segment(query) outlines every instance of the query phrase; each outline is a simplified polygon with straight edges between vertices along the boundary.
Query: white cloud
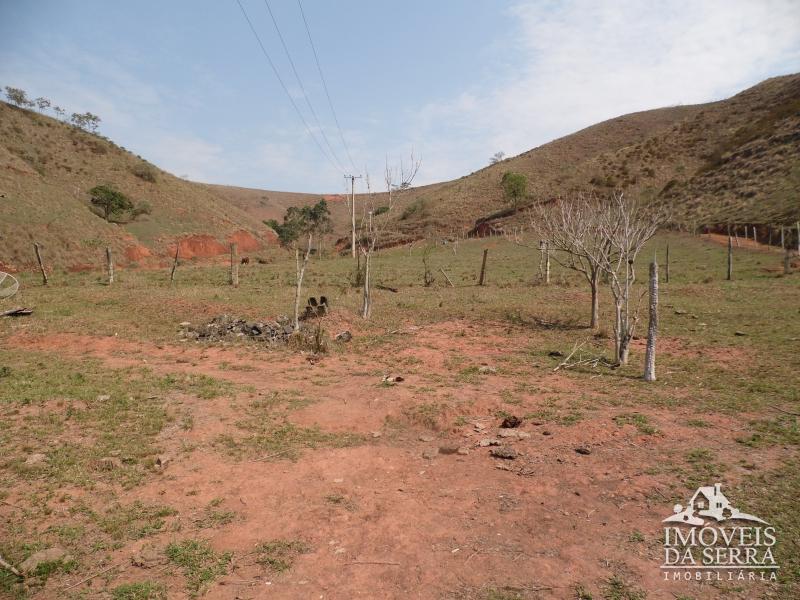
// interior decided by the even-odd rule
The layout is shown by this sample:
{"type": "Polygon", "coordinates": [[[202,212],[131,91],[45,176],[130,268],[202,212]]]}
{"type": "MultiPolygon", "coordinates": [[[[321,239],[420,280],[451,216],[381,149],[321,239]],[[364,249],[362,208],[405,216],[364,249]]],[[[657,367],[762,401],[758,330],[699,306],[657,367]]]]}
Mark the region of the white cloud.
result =
{"type": "Polygon", "coordinates": [[[597,2],[574,0],[562,3],[522,2],[509,11],[519,27],[507,70],[516,75],[491,89],[471,88],[443,101],[428,104],[419,111],[415,130],[427,159],[424,174],[427,181],[453,178],[486,164],[489,156],[498,150],[516,154],[599,121],[630,112],[671,105],[705,102],[725,97],[782,69],[797,70],[800,59],[800,4],[795,0],[681,1],[661,3],[632,0],[597,2]]]}

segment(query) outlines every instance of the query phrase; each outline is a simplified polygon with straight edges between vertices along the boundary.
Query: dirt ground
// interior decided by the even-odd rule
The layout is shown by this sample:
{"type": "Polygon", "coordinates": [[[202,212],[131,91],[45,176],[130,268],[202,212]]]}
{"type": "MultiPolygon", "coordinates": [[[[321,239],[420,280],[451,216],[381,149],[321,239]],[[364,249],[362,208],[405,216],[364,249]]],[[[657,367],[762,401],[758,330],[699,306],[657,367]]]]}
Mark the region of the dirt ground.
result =
{"type": "MultiPolygon", "coordinates": [[[[205,597],[214,599],[483,598],[636,598],[637,589],[656,599],[719,597],[720,588],[710,584],[665,582],[659,568],[663,557],[661,520],[671,514],[674,498],[685,489],[669,465],[689,448],[705,447],[715,455],[747,458],[727,471],[726,481],[736,481],[756,467],[784,459],[790,451],[779,447],[743,449],[736,441],[747,415],[697,414],[688,406],[636,406],[649,430],[616,418],[632,410],[590,372],[581,380],[553,370],[560,360],[529,356],[531,335],[519,327],[452,320],[394,332],[396,351],[350,351],[347,347],[313,362],[306,354],[264,350],[247,345],[159,344],[68,333],[32,334],[22,329],[7,339],[8,348],[53,352],[65,357],[94,358],[113,368],[146,366],[158,373],[205,375],[234,384],[233,393],[209,400],[176,393],[165,398],[171,411],[193,421],[190,429],[171,424],[161,432],[158,443],[165,465],[136,487],[115,491],[115,502],[170,505],[178,515],[169,520],[233,557],[226,573],[207,586],[205,597]],[[237,424],[249,403],[288,391],[302,401],[286,404],[286,418],[295,425],[358,435],[361,442],[343,447],[308,447],[295,457],[246,454],[237,458],[219,450],[219,436],[239,434],[237,424]],[[283,572],[270,571],[253,559],[257,543],[272,539],[301,540],[306,547],[283,572]],[[493,457],[480,440],[497,437],[503,413],[523,417],[522,438],[500,438],[518,454],[514,460],[493,457]],[[194,525],[211,503],[235,516],[227,522],[195,531],[194,525]],[[623,596],[607,588],[610,577],[626,583],[623,596]],[[401,375],[404,380],[394,385],[382,384],[383,375],[401,375]],[[690,426],[699,416],[714,429],[690,426]]],[[[177,534],[167,528],[141,540],[127,541],[108,551],[111,570],[71,589],[89,598],[102,597],[113,587],[146,579],[165,583],[169,599],[187,596],[182,572],[162,560],[149,563],[134,558],[168,544],[177,534]]],[[[674,337],[663,340],[663,353],[712,362],[733,372],[749,359],[738,348],[703,356],[674,337]]],[[[35,597],[63,598],[63,586],[76,584],[76,576],[51,580],[35,597]]],[[[11,519],[27,493],[22,485],[5,496],[0,512],[11,519]]],[[[100,512],[108,497],[76,488],[70,493],[100,512]]],[[[52,522],[69,510],[52,497],[52,522]]],[[[358,324],[341,317],[338,325],[349,327],[358,341],[358,324]]],[[[691,394],[687,388],[675,385],[674,395],[691,394]]],[[[30,410],[60,410],[50,405],[30,410]]],[[[36,524],[41,531],[53,523],[36,524]]]]}

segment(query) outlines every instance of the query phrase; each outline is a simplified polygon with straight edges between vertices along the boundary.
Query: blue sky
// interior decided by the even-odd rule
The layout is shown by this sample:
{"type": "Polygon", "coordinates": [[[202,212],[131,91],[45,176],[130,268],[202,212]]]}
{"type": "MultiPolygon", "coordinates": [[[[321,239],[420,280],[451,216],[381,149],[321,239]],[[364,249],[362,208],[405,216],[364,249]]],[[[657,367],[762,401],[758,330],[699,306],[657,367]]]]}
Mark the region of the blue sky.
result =
{"type": "MultiPolygon", "coordinates": [[[[770,76],[800,71],[800,3],[795,0],[645,1],[409,0],[402,2],[374,0],[302,1],[338,117],[357,169],[378,179],[387,156],[391,162],[414,151],[422,161],[418,184],[455,178],[484,166],[496,150],[511,156],[604,119],[636,110],[721,99],[770,76]]],[[[25,88],[33,96],[46,96],[70,111],[90,111],[102,116],[101,133],[175,174],[200,181],[295,191],[333,192],[345,189],[341,170],[323,156],[270,69],[235,0],[190,0],[118,2],[94,0],[0,0],[0,84],[25,88]]],[[[351,170],[322,87],[296,0],[269,0],[310,100],[339,159],[351,170]]],[[[263,0],[240,0],[319,143],[325,146],[281,46],[263,0]]]]}

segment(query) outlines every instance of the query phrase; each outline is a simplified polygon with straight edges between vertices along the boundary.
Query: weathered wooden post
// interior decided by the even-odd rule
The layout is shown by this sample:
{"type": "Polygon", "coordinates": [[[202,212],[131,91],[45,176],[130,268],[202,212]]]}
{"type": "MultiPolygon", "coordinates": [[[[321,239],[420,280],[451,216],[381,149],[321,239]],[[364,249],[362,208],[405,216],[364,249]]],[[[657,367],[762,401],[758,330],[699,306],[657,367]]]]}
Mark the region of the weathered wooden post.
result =
{"type": "Polygon", "coordinates": [[[785,237],[784,228],[785,227],[781,226],[780,234],[781,243],[781,247],[782,251],[785,251],[785,237]]]}
{"type": "Polygon", "coordinates": [[[479,286],[483,286],[485,279],[485,272],[487,260],[488,248],[483,250],[483,255],[482,262],[479,279],[479,286]]]}
{"type": "Polygon", "coordinates": [[[666,245],[665,274],[665,283],[669,283],[670,275],[670,247],[668,242],[666,245]]]}
{"type": "Polygon", "coordinates": [[[728,243],[727,266],[727,280],[730,281],[732,280],[733,270],[733,248],[732,239],[730,235],[728,237],[728,243]]]}
{"type": "Polygon", "coordinates": [[[106,256],[108,277],[108,281],[109,285],[114,284],[114,266],[111,247],[106,246],[106,256]]]}
{"type": "Polygon", "coordinates": [[[179,241],[176,244],[176,250],[174,260],[171,271],[170,276],[170,284],[174,283],[176,270],[178,265],[179,253],[179,241]]]}
{"type": "Polygon", "coordinates": [[[230,285],[238,288],[239,282],[238,248],[236,243],[231,243],[230,246],[230,285]]]}
{"type": "Polygon", "coordinates": [[[658,266],[655,257],[653,261],[650,265],[649,296],[649,316],[648,333],[645,356],[644,381],[656,381],[656,341],[658,329],[658,266]]]}
{"type": "Polygon", "coordinates": [[[740,243],[738,234],[736,226],[734,226],[733,231],[734,236],[737,248],[738,247],[740,247],[740,243]]]}
{"type": "Polygon", "coordinates": [[[38,243],[34,243],[35,254],[42,276],[43,281],[43,285],[48,285],[48,277],[42,260],[40,247],[38,243]]]}
{"type": "Polygon", "coordinates": [[[790,252],[787,248],[784,253],[783,266],[783,273],[787,275],[791,273],[790,252]]]}
{"type": "Polygon", "coordinates": [[[549,241],[546,240],[544,243],[545,261],[545,284],[550,284],[550,258],[549,245],[549,241]]]}
{"type": "Polygon", "coordinates": [[[769,226],[768,227],[768,246],[771,248],[773,240],[773,230],[771,225],[769,226]]]}
{"type": "Polygon", "coordinates": [[[797,239],[797,250],[799,256],[800,254],[800,221],[796,221],[797,239]]]}

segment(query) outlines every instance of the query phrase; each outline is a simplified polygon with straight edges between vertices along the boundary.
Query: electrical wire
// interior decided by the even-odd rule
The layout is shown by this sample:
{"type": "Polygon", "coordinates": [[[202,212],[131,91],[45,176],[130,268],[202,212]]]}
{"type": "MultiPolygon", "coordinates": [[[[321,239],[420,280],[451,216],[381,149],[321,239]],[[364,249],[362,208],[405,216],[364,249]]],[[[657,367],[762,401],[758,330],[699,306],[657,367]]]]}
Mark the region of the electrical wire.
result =
{"type": "Polygon", "coordinates": [[[318,55],[302,5],[301,0],[297,0],[298,5],[306,31],[310,45],[312,49],[316,64],[329,106],[338,130],[339,136],[350,164],[354,172],[358,171],[353,160],[335,109],[331,97],[318,55]]]}
{"type": "Polygon", "coordinates": [[[272,21],[281,44],[284,50],[292,71],[310,112],[327,147],[342,171],[346,171],[338,157],[329,140],[315,110],[308,94],[303,84],[290,52],[281,31],[268,0],[263,0],[265,6],[272,21]]]}
{"type": "Polygon", "coordinates": [[[264,56],[267,60],[281,87],[285,93],[298,116],[305,127],[306,131],[313,140],[322,154],[335,169],[344,173],[345,169],[343,169],[334,162],[318,140],[290,93],[281,76],[265,47],[253,24],[240,0],[235,0],[239,7],[264,56]]]}

